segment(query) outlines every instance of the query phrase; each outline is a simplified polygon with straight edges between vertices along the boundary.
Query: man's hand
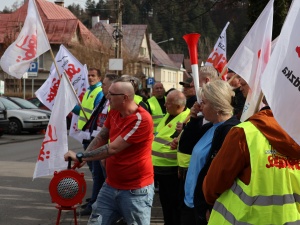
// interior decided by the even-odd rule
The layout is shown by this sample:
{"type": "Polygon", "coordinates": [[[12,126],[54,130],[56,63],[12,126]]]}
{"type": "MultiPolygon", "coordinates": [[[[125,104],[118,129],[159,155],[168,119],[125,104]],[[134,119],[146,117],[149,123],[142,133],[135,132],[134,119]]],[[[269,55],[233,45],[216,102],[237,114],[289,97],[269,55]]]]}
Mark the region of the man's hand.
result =
{"type": "Polygon", "coordinates": [[[68,161],[68,158],[71,157],[72,161],[78,162],[77,158],[76,157],[76,153],[74,151],[70,150],[64,155],[65,162],[66,161],[68,161]]]}
{"type": "Polygon", "coordinates": [[[68,161],[68,159],[70,156],[73,162],[74,160],[75,164],[78,164],[76,167],[80,168],[86,164],[86,161],[84,161],[80,163],[78,160],[76,156],[76,153],[70,150],[64,155],[65,161],[68,161]]]}
{"type": "Polygon", "coordinates": [[[173,150],[177,150],[178,144],[178,138],[174,138],[172,142],[170,144],[170,149],[173,150]]]}
{"type": "Polygon", "coordinates": [[[176,131],[179,133],[181,133],[182,129],[183,131],[184,124],[180,122],[177,122],[176,127],[176,131]]]}

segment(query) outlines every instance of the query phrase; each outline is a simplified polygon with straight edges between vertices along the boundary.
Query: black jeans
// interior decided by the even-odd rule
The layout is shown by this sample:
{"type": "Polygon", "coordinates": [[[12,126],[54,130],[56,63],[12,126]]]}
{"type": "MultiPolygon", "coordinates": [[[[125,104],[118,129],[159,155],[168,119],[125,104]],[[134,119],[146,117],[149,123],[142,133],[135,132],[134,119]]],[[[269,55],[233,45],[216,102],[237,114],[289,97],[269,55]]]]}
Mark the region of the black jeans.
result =
{"type": "Polygon", "coordinates": [[[159,195],[164,217],[164,224],[167,225],[179,225],[180,219],[178,201],[178,177],[177,173],[175,174],[167,175],[155,174],[155,177],[159,185],[159,195]]]}
{"type": "Polygon", "coordinates": [[[205,215],[206,211],[205,213],[200,210],[198,209],[200,208],[190,208],[184,204],[181,208],[180,211],[180,217],[181,221],[180,225],[207,225],[207,223],[205,215]]]}

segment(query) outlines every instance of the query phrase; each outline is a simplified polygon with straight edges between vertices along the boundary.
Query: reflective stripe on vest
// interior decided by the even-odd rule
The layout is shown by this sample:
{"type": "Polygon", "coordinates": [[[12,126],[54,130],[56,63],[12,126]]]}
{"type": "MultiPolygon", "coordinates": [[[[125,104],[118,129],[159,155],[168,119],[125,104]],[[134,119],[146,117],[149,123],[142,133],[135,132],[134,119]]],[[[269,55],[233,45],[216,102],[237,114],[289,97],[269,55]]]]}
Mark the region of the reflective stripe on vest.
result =
{"type": "Polygon", "coordinates": [[[154,127],[154,134],[156,131],[156,129],[159,123],[162,119],[164,116],[163,112],[159,103],[156,97],[154,96],[153,96],[147,100],[149,104],[153,121],[154,127]]]}
{"type": "Polygon", "coordinates": [[[154,166],[176,166],[178,165],[177,160],[177,151],[175,150],[171,150],[170,147],[170,143],[174,139],[170,137],[175,133],[176,129],[177,122],[183,122],[189,114],[190,110],[186,108],[186,110],[182,112],[174,118],[167,124],[165,124],[170,115],[167,113],[164,117],[160,122],[157,128],[158,133],[156,135],[152,144],[152,161],[154,166]]]}
{"type": "Polygon", "coordinates": [[[250,154],[251,172],[251,177],[249,185],[245,185],[242,181],[237,178],[235,182],[230,189],[226,191],[217,199],[210,217],[209,224],[242,224],[240,225],[249,224],[300,224],[300,191],[299,187],[300,167],[299,169],[300,160],[288,159],[284,156],[278,154],[271,146],[263,134],[250,122],[246,122],[236,126],[243,128],[245,133],[246,139],[250,154]]]}
{"type": "Polygon", "coordinates": [[[178,166],[184,168],[188,168],[189,166],[191,155],[189,154],[187,154],[177,151],[177,154],[178,166]]]}
{"type": "Polygon", "coordinates": [[[155,156],[156,156],[169,159],[177,159],[177,155],[173,153],[163,153],[152,151],[152,155],[155,156]]]}
{"type": "Polygon", "coordinates": [[[166,145],[170,145],[171,142],[162,138],[156,137],[155,136],[154,141],[155,141],[161,144],[166,145]]]}
{"type": "Polygon", "coordinates": [[[98,93],[102,91],[102,89],[99,85],[99,87],[96,87],[90,94],[89,93],[89,91],[86,91],[83,97],[82,103],[81,105],[85,113],[86,117],[84,115],[82,111],[81,109],[80,111],[78,121],[78,129],[80,129],[81,130],[87,121],[90,117],[93,111],[94,107],[94,102],[98,94],[98,93]],[[89,94],[89,98],[88,96],[87,98],[88,95],[89,94]],[[87,116],[87,119],[86,118],[87,116]]]}

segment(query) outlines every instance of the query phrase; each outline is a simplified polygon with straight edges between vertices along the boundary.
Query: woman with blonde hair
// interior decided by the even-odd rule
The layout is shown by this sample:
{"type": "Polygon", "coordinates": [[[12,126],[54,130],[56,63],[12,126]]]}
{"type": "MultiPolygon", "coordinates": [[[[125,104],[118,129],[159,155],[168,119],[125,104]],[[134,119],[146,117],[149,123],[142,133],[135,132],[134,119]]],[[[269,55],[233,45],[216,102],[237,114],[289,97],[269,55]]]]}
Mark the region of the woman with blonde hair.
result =
{"type": "Polygon", "coordinates": [[[191,121],[186,126],[190,128],[185,130],[189,132],[189,134],[185,133],[185,137],[197,136],[197,140],[198,140],[194,146],[185,180],[184,192],[184,204],[181,210],[181,225],[198,225],[207,224],[206,217],[205,218],[206,212],[209,208],[204,198],[202,190],[202,184],[212,160],[215,156],[220,148],[227,134],[232,127],[240,123],[240,122],[233,114],[232,100],[234,96],[234,93],[231,87],[227,82],[220,80],[216,80],[203,85],[202,89],[197,93],[201,101],[200,105],[197,101],[191,109],[191,121]],[[205,120],[210,121],[200,127],[192,120],[197,120],[197,113],[201,111],[205,120]]]}

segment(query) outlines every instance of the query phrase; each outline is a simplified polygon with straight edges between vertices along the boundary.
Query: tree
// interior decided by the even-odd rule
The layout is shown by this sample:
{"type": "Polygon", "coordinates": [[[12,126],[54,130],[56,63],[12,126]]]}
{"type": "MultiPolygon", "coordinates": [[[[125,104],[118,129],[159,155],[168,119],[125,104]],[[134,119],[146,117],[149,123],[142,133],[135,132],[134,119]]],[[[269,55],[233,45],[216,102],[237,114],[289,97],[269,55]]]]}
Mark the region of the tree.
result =
{"type": "Polygon", "coordinates": [[[6,6],[5,6],[2,12],[5,13],[11,13],[13,11],[10,9],[6,6]]]}
{"type": "MultiPolygon", "coordinates": [[[[291,3],[291,0],[275,0],[274,2],[274,6],[273,27],[273,33],[272,35],[274,40],[278,35],[279,35],[286,16],[288,12],[289,7],[291,3]]],[[[259,16],[269,1],[270,0],[249,0],[249,13],[248,13],[250,21],[250,27],[254,24],[256,20],[259,16]]]]}

